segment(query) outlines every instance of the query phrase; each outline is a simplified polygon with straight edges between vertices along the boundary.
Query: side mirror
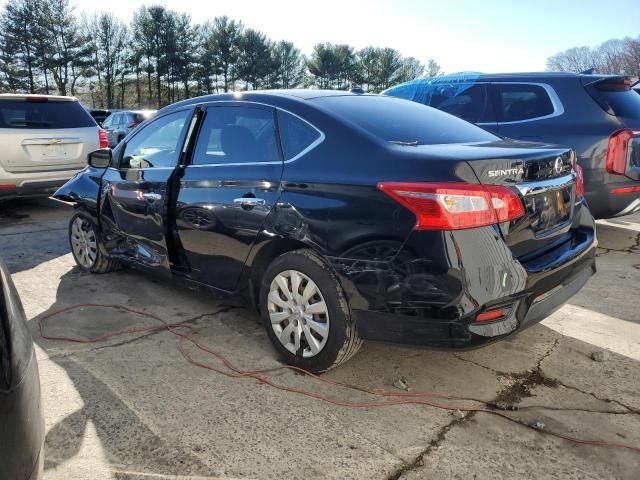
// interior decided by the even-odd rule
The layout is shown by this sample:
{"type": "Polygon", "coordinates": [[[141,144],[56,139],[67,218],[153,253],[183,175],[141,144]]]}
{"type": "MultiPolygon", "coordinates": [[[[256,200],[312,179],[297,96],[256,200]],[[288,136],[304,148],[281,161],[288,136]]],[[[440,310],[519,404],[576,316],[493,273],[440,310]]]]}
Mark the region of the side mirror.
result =
{"type": "Polygon", "coordinates": [[[88,154],[88,164],[95,168],[106,168],[110,165],[112,157],[112,150],[109,148],[102,148],[94,151],[88,154]]]}

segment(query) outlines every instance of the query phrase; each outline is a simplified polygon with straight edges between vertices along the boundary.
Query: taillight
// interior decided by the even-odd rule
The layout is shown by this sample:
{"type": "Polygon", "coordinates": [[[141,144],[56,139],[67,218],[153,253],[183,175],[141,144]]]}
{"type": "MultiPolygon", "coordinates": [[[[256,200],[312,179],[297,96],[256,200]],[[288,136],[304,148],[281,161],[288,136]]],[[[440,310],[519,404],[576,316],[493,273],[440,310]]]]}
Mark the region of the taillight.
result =
{"type": "Polygon", "coordinates": [[[613,133],[609,138],[607,156],[606,169],[608,173],[625,175],[627,167],[628,146],[631,139],[640,137],[640,131],[634,131],[630,129],[624,129],[613,133]]]}
{"type": "Polygon", "coordinates": [[[438,183],[380,182],[377,187],[383,192],[414,213],[417,219],[415,230],[453,230],[477,227],[509,221],[522,217],[525,213],[523,204],[518,195],[508,187],[500,186],[446,182],[438,183]]]}
{"type": "Polygon", "coordinates": [[[99,142],[100,148],[108,148],[108,135],[105,129],[100,128],[99,131],[99,142]]]}
{"type": "Polygon", "coordinates": [[[576,173],[576,200],[580,200],[584,194],[584,179],[583,170],[581,166],[576,163],[574,165],[574,169],[576,173]]]}
{"type": "Polygon", "coordinates": [[[128,128],[131,128],[132,129],[137,127],[139,125],[135,122],[131,122],[133,123],[129,124],[128,128]]]}
{"type": "Polygon", "coordinates": [[[501,308],[489,310],[476,314],[476,321],[480,322],[485,321],[490,321],[498,319],[504,317],[506,312],[501,308]]]}
{"type": "Polygon", "coordinates": [[[629,187],[621,187],[612,189],[610,193],[613,194],[619,194],[636,193],[640,193],[640,186],[631,186],[629,187]]]}

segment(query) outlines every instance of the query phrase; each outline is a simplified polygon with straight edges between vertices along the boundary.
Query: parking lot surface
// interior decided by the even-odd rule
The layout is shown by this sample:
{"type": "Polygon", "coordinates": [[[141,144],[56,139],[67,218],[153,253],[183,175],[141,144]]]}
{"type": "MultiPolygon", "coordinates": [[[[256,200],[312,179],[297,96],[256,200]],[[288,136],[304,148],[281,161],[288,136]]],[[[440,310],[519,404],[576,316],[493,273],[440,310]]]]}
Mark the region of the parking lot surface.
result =
{"type": "MultiPolygon", "coordinates": [[[[396,399],[331,385],[284,369],[267,374],[274,383],[341,402],[357,402],[359,407],[343,406],[274,387],[245,376],[230,377],[188,363],[178,349],[179,338],[166,330],[124,335],[89,344],[43,339],[37,323],[45,317],[44,335],[91,339],[124,329],[153,326],[152,319],[121,309],[87,306],[52,315],[59,310],[83,304],[118,305],[146,312],[172,323],[186,321],[199,345],[221,354],[240,370],[271,369],[279,364],[255,312],[129,269],[103,275],[83,274],[75,266],[67,243],[67,222],[72,209],[47,200],[18,203],[0,216],[0,254],[8,265],[22,299],[37,346],[46,423],[45,479],[263,479],[364,478],[368,479],[523,478],[638,479],[640,454],[631,450],[580,444],[550,435],[551,431],[565,436],[640,446],[640,215],[599,223],[598,274],[565,306],[548,319],[514,337],[478,350],[453,353],[370,343],[352,360],[321,378],[357,385],[365,389],[404,393],[426,392],[498,402],[519,407],[500,413],[542,429],[537,431],[485,412],[467,412],[463,409],[482,406],[478,402],[429,396],[419,398],[453,410],[424,405],[369,406],[396,399]]],[[[186,343],[183,348],[195,361],[228,371],[221,361],[186,343]]]]}

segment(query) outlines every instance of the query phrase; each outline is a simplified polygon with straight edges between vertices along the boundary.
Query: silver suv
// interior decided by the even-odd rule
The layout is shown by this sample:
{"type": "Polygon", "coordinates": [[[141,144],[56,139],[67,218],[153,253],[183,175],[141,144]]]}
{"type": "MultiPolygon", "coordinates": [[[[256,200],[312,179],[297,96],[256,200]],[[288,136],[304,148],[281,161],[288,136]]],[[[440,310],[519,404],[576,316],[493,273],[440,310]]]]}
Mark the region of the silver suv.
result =
{"type": "Polygon", "coordinates": [[[106,132],[98,127],[95,121],[74,97],[9,94],[0,94],[0,201],[17,197],[47,195],[52,193],[69,179],[79,170],[85,167],[88,153],[99,148],[107,147],[107,139],[106,132]]]}

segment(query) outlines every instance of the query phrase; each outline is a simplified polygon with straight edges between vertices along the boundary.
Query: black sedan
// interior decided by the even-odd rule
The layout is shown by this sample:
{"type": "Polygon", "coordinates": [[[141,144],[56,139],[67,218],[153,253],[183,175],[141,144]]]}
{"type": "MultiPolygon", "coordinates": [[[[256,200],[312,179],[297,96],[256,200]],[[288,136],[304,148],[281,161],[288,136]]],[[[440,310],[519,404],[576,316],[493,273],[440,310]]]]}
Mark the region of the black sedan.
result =
{"type": "Polygon", "coordinates": [[[595,271],[595,232],[593,219],[584,202],[582,178],[573,150],[503,140],[456,117],[416,103],[389,97],[330,91],[297,90],[205,96],[184,101],[161,110],[154,119],[128,135],[114,150],[98,150],[89,156],[89,166],[54,195],[77,207],[69,226],[70,245],[80,268],[101,274],[123,264],[157,272],[187,284],[222,293],[243,295],[260,310],[269,338],[288,363],[321,372],[345,361],[358,351],[362,338],[447,348],[475,347],[503,337],[543,319],[579,290],[595,271]]]}
{"type": "Polygon", "coordinates": [[[43,461],[44,423],[41,408],[41,401],[38,368],[32,339],[26,324],[24,312],[14,285],[4,265],[0,261],[0,479],[23,480],[35,480],[41,478],[43,461]]]}

